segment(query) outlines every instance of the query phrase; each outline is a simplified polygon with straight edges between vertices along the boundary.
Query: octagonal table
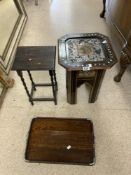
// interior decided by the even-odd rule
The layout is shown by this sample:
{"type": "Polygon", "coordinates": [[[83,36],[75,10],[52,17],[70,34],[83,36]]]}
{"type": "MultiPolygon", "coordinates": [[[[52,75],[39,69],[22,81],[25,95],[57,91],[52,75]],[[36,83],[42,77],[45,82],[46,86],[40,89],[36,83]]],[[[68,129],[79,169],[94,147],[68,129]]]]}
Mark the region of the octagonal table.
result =
{"type": "Polygon", "coordinates": [[[108,37],[102,34],[98,33],[81,33],[77,34],[68,34],[62,37],[58,40],[58,63],[66,69],[66,78],[67,98],[67,102],[71,104],[73,104],[77,103],[77,87],[86,82],[87,83],[91,85],[91,89],[89,97],[89,102],[91,103],[95,102],[96,99],[104,76],[105,71],[113,66],[117,61],[117,60],[108,37]]]}

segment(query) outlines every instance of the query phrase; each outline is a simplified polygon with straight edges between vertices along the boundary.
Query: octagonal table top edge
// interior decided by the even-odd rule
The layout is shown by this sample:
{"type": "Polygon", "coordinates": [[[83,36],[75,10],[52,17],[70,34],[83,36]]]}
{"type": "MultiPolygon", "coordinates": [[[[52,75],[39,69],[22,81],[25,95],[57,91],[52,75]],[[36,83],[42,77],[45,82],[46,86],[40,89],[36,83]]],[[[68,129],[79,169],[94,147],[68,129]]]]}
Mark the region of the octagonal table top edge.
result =
{"type": "Polygon", "coordinates": [[[117,59],[115,53],[113,49],[110,41],[108,37],[100,33],[74,33],[72,34],[67,34],[58,39],[58,62],[61,66],[65,68],[69,71],[76,70],[87,70],[104,69],[110,69],[115,63],[116,65],[117,59]],[[103,48],[106,59],[106,62],[102,61],[95,62],[87,61],[83,65],[77,66],[79,65],[74,66],[73,64],[68,64],[67,58],[66,41],[76,39],[80,39],[82,38],[86,39],[91,39],[96,38],[102,41],[101,46],[103,48]]]}

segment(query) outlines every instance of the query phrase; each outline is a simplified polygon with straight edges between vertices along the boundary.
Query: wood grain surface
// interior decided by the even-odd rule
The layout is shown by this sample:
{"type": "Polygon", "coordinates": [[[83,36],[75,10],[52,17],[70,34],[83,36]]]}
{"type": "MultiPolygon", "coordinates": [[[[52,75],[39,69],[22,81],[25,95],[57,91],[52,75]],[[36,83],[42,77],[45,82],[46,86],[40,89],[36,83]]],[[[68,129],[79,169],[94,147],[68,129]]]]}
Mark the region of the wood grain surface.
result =
{"type": "Polygon", "coordinates": [[[73,119],[53,118],[37,118],[33,119],[31,124],[26,153],[26,159],[32,162],[40,162],[61,163],[82,164],[89,165],[93,165],[94,163],[94,141],[93,126],[92,122],[86,119],[73,119]]]}

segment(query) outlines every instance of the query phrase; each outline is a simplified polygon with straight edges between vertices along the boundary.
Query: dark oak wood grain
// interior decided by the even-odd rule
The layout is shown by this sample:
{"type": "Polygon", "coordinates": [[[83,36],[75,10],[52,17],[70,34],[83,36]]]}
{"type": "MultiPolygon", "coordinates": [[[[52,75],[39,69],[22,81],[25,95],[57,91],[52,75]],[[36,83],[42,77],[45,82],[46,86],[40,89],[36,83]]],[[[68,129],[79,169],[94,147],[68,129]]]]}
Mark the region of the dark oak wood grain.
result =
{"type": "Polygon", "coordinates": [[[32,162],[42,162],[57,163],[61,163],[78,164],[93,165],[94,163],[94,158],[95,154],[94,149],[94,140],[93,125],[91,121],[86,119],[74,119],[52,118],[36,118],[32,121],[31,125],[28,141],[26,152],[26,159],[32,162]]]}
{"type": "Polygon", "coordinates": [[[30,71],[37,70],[54,70],[55,68],[56,49],[56,47],[54,46],[20,46],[22,47],[18,47],[15,58],[15,61],[13,65],[12,70],[32,70],[30,71]]]}
{"type": "Polygon", "coordinates": [[[90,83],[90,90],[89,99],[89,103],[94,103],[96,100],[98,96],[99,92],[103,79],[105,72],[105,70],[104,70],[100,69],[102,70],[88,71],[84,72],[76,71],[66,71],[66,80],[67,98],[67,102],[71,104],[76,104],[77,102],[77,88],[81,86],[81,85],[85,83],[89,85],[90,83]]]}
{"type": "Polygon", "coordinates": [[[18,75],[20,78],[22,82],[29,100],[29,101],[32,105],[34,104],[33,101],[54,101],[55,105],[57,104],[57,93],[58,87],[56,78],[55,67],[56,51],[56,47],[54,46],[20,46],[22,47],[18,47],[17,50],[15,60],[13,65],[12,70],[16,70],[18,75]],[[33,78],[30,71],[49,71],[49,72],[51,83],[46,83],[36,84],[33,80],[33,78]],[[35,90],[36,92],[36,87],[40,87],[38,86],[50,86],[52,87],[53,97],[48,97],[34,98],[33,95],[35,90]],[[31,88],[31,92],[29,91],[25,80],[23,75],[23,71],[27,71],[31,82],[32,87],[31,88]]]}

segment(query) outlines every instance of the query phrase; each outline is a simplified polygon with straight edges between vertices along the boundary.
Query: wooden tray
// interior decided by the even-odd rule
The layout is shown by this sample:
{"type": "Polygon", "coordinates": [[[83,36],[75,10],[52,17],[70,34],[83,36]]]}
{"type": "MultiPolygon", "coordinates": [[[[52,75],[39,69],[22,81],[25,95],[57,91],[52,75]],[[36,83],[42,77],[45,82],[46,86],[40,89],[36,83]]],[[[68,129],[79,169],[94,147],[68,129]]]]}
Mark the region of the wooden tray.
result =
{"type": "Polygon", "coordinates": [[[61,163],[78,164],[93,165],[94,163],[95,154],[94,147],[94,142],[93,125],[91,121],[86,119],[79,119],[47,118],[34,118],[32,121],[29,134],[25,156],[26,160],[28,160],[31,162],[42,162],[57,163],[61,163]]]}

